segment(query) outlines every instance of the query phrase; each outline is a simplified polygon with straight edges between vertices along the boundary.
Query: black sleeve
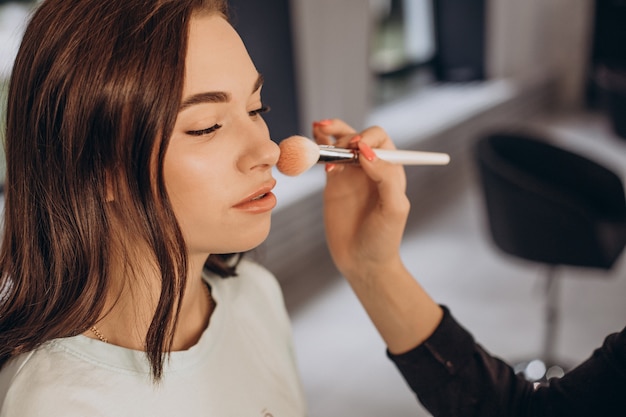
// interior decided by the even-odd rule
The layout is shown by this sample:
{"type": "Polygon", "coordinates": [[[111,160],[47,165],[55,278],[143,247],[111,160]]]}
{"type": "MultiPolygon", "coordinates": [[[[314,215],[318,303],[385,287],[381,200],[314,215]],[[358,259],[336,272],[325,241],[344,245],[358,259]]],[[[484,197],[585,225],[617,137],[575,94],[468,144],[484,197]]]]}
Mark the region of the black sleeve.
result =
{"type": "Polygon", "coordinates": [[[492,356],[473,340],[473,336],[454,320],[448,309],[444,307],[444,318],[431,337],[422,344],[410,351],[399,355],[388,354],[420,401],[435,417],[457,417],[524,416],[555,417],[626,416],[626,330],[607,337],[602,347],[596,350],[589,359],[560,379],[553,379],[549,386],[537,386],[516,375],[511,367],[501,360],[492,356]]]}

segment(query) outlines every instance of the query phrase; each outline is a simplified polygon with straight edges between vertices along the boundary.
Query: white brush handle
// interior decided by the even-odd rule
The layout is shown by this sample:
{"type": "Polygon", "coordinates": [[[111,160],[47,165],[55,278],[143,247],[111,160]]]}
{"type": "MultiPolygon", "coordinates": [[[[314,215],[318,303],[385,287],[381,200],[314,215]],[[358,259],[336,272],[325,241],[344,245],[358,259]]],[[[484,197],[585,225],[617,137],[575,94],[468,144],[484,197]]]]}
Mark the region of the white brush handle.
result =
{"type": "Polygon", "coordinates": [[[373,149],[377,157],[388,162],[405,165],[445,165],[449,163],[450,159],[449,155],[445,153],[417,151],[397,150],[373,149]]]}
{"type": "MultiPolygon", "coordinates": [[[[373,149],[378,158],[393,163],[407,165],[445,165],[449,163],[450,159],[449,155],[444,153],[419,151],[397,150],[373,149]]],[[[358,150],[354,149],[338,148],[327,145],[319,145],[318,163],[358,163],[358,150]]]]}

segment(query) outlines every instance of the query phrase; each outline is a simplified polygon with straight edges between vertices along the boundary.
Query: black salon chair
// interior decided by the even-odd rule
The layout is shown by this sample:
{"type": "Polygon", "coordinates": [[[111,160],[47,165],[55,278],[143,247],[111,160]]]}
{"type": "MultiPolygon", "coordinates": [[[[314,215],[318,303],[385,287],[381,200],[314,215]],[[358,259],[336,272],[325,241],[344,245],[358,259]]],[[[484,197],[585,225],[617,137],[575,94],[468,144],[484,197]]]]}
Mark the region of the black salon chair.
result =
{"type": "Polygon", "coordinates": [[[575,266],[610,270],[626,246],[626,201],[622,182],[618,176],[604,167],[588,159],[550,144],[536,135],[517,132],[491,133],[478,140],[474,149],[482,188],[490,233],[496,246],[506,253],[516,257],[546,265],[547,269],[545,292],[545,331],[542,350],[538,359],[520,364],[517,370],[524,373],[529,380],[544,381],[564,371],[554,354],[555,337],[558,329],[558,306],[557,299],[558,281],[556,271],[557,266],[575,266]]]}

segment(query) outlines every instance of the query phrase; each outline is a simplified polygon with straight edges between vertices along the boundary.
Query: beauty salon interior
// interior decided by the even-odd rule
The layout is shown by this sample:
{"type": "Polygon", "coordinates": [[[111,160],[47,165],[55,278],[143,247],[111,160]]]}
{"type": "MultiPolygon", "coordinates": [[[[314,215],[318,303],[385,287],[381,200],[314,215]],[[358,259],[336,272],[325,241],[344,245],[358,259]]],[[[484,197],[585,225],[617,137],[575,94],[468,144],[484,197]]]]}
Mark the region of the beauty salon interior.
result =
{"type": "MultiPolygon", "coordinates": [[[[540,366],[546,357],[566,368],[587,358],[608,334],[623,329],[626,312],[626,256],[622,253],[626,223],[624,211],[603,219],[601,210],[587,210],[590,204],[610,205],[612,188],[590,179],[590,164],[612,172],[622,190],[626,178],[626,3],[615,0],[230,0],[232,19],[265,81],[263,97],[273,110],[265,118],[275,141],[297,134],[311,136],[311,122],[336,116],[359,128],[382,125],[400,149],[445,152],[452,158],[447,166],[406,166],[407,190],[412,208],[401,251],[406,265],[437,302],[446,305],[488,351],[514,364],[540,366]],[[525,139],[550,145],[548,156],[542,146],[525,147],[525,139]],[[611,262],[593,262],[608,250],[613,250],[611,262]],[[511,149],[498,145],[497,138],[511,139],[511,149]]],[[[353,293],[334,267],[325,246],[322,214],[323,166],[316,166],[294,178],[276,172],[278,202],[268,240],[250,255],[269,268],[279,279],[292,320],[297,356],[311,416],[428,416],[384,352],[386,347],[353,293]]],[[[0,1],[0,77],[3,97],[23,22],[34,2],[0,1]]],[[[527,367],[519,372],[548,372],[527,367]]]]}

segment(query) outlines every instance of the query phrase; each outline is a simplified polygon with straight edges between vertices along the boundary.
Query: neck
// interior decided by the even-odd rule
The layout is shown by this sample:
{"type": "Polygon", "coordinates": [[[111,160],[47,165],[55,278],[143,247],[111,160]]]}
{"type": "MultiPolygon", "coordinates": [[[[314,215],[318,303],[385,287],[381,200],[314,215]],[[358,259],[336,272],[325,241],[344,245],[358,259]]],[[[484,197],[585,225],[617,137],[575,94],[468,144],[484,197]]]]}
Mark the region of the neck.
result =
{"type": "MultiPolygon", "coordinates": [[[[132,287],[125,281],[119,282],[109,291],[103,317],[95,325],[95,331],[90,330],[84,335],[99,340],[105,339],[109,343],[136,350],[145,350],[145,341],[160,295],[160,286],[158,276],[153,273],[139,275],[146,279],[132,280],[143,284],[132,287]]],[[[195,345],[208,325],[210,317],[215,307],[208,287],[202,278],[202,271],[205,258],[200,256],[190,259],[188,277],[174,335],[172,351],[185,350],[195,345]]],[[[112,276],[126,277],[128,275],[119,271],[112,276]]]]}

